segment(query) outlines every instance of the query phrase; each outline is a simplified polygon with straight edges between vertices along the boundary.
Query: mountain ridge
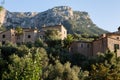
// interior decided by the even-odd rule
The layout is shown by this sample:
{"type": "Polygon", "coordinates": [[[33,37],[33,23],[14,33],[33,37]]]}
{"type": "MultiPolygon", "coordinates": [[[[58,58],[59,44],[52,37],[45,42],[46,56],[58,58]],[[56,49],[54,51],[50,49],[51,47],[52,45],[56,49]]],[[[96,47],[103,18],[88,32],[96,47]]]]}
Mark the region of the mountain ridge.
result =
{"type": "Polygon", "coordinates": [[[83,12],[79,11],[75,11],[71,9],[73,8],[66,6],[57,6],[55,7],[42,12],[10,12],[4,9],[1,11],[0,12],[0,25],[2,25],[9,28],[12,27],[20,26],[25,27],[37,27],[38,29],[42,27],[44,25],[48,26],[51,25],[63,24],[66,28],[68,31],[68,33],[84,33],[93,34],[91,35],[96,34],[100,34],[108,32],[100,28],[94,24],[90,18],[89,14],[87,12],[81,11],[83,12]]]}

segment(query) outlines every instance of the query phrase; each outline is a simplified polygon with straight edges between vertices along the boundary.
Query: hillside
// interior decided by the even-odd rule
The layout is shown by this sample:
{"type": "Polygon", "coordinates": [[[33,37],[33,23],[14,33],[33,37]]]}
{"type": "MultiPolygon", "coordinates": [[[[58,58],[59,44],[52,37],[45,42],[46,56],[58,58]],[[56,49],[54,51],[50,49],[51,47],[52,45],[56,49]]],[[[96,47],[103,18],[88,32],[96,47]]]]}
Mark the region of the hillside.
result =
{"type": "Polygon", "coordinates": [[[100,28],[95,24],[92,21],[89,16],[87,12],[76,11],[72,10],[73,9],[67,6],[58,6],[43,12],[10,12],[4,9],[1,11],[0,12],[0,25],[2,25],[8,28],[19,26],[26,27],[36,27],[40,28],[44,25],[49,26],[47,25],[63,24],[66,28],[68,31],[68,33],[87,33],[92,35],[95,34],[100,34],[108,32],[100,28]]]}

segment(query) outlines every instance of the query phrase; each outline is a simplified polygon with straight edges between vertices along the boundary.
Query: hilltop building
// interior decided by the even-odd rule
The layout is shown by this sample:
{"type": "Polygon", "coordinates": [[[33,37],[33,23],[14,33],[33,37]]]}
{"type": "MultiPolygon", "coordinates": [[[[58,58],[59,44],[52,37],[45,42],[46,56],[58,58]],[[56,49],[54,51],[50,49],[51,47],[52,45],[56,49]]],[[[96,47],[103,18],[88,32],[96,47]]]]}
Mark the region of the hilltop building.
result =
{"type": "Polygon", "coordinates": [[[44,38],[45,32],[48,30],[57,30],[60,34],[60,39],[63,40],[67,37],[67,32],[66,28],[62,25],[57,25],[53,26],[46,26],[48,27],[44,26],[40,29],[39,36],[42,38],[44,38]]]}
{"type": "Polygon", "coordinates": [[[88,56],[92,56],[93,51],[92,53],[92,42],[82,41],[76,41],[72,43],[70,47],[70,53],[80,53],[80,54],[90,57],[88,56]]]}
{"type": "Polygon", "coordinates": [[[79,53],[84,55],[88,57],[94,56],[98,54],[97,53],[101,52],[99,53],[105,53],[107,49],[108,50],[109,50],[113,52],[116,50],[117,54],[117,56],[120,56],[120,29],[119,27],[117,32],[116,32],[104,34],[101,35],[98,39],[91,42],[81,41],[77,41],[72,43],[70,49],[70,53],[79,53]]]}
{"type": "Polygon", "coordinates": [[[28,28],[23,28],[23,34],[22,34],[18,36],[16,34],[16,30],[15,29],[11,29],[6,31],[1,32],[0,35],[0,41],[2,44],[6,44],[8,42],[17,43],[18,44],[30,42],[33,43],[39,38],[44,39],[45,33],[47,30],[54,30],[54,29],[59,31],[61,35],[60,38],[62,40],[67,37],[67,31],[64,27],[63,25],[56,25],[52,26],[46,26],[40,29],[41,30],[28,28]]]}

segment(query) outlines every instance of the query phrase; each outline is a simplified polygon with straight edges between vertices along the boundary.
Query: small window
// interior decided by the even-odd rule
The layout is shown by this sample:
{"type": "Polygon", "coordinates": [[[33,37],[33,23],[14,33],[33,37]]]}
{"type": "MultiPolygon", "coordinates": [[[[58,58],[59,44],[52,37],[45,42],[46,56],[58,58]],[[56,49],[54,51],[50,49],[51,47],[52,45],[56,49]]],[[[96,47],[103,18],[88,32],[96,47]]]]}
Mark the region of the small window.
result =
{"type": "Polygon", "coordinates": [[[11,35],[14,36],[14,34],[11,35]]]}
{"type": "Polygon", "coordinates": [[[6,44],[5,43],[5,41],[2,41],[2,45],[6,44]]]}
{"type": "Polygon", "coordinates": [[[17,40],[21,39],[20,38],[20,36],[17,36],[17,40]]]}
{"type": "Polygon", "coordinates": [[[3,33],[2,38],[5,38],[5,35],[3,33]]]}
{"type": "Polygon", "coordinates": [[[28,35],[28,38],[31,38],[31,35],[28,35]]]}
{"type": "Polygon", "coordinates": [[[119,49],[119,44],[114,44],[114,49],[119,49]]]}
{"type": "Polygon", "coordinates": [[[39,38],[43,38],[42,34],[41,36],[40,34],[39,38]]]}
{"type": "Polygon", "coordinates": [[[116,38],[119,39],[119,37],[116,38]]]}
{"type": "Polygon", "coordinates": [[[87,44],[87,48],[91,47],[89,46],[91,45],[87,44]]]}
{"type": "Polygon", "coordinates": [[[82,47],[80,48],[83,48],[83,44],[79,45],[82,47]]]}

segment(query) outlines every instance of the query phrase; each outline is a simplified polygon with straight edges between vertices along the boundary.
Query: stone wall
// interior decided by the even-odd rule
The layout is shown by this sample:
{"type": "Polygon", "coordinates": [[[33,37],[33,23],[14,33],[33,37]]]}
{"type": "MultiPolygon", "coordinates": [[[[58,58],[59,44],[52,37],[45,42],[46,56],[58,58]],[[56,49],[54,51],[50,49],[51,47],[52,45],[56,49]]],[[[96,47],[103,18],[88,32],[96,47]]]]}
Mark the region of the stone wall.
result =
{"type": "Polygon", "coordinates": [[[116,44],[119,45],[118,49],[116,49],[117,51],[117,56],[120,56],[120,40],[116,39],[118,36],[113,36],[116,38],[111,37],[113,38],[109,37],[108,37],[107,41],[108,47],[110,50],[110,51],[114,52],[115,50],[115,46],[116,44]]]}
{"type": "Polygon", "coordinates": [[[71,47],[70,48],[70,52],[74,54],[77,53],[85,55],[87,57],[93,56],[92,55],[92,43],[90,42],[81,42],[80,41],[72,43],[71,47]]]}
{"type": "Polygon", "coordinates": [[[31,42],[34,43],[36,41],[37,37],[37,31],[35,30],[31,31],[28,31],[24,32],[25,39],[24,37],[25,41],[24,39],[25,43],[27,42],[31,42]]]}
{"type": "Polygon", "coordinates": [[[99,53],[103,53],[108,49],[107,44],[107,38],[106,37],[98,40],[93,41],[93,56],[97,55],[99,53]]]}
{"type": "Polygon", "coordinates": [[[9,42],[15,43],[16,42],[15,37],[15,30],[11,29],[7,31],[5,31],[0,33],[0,41],[3,45],[4,44],[8,42],[9,42]]]}
{"type": "Polygon", "coordinates": [[[56,26],[52,26],[42,27],[42,31],[53,30],[58,30],[60,33],[60,39],[62,40],[66,38],[67,36],[67,31],[63,25],[54,25],[56,26]]]}

